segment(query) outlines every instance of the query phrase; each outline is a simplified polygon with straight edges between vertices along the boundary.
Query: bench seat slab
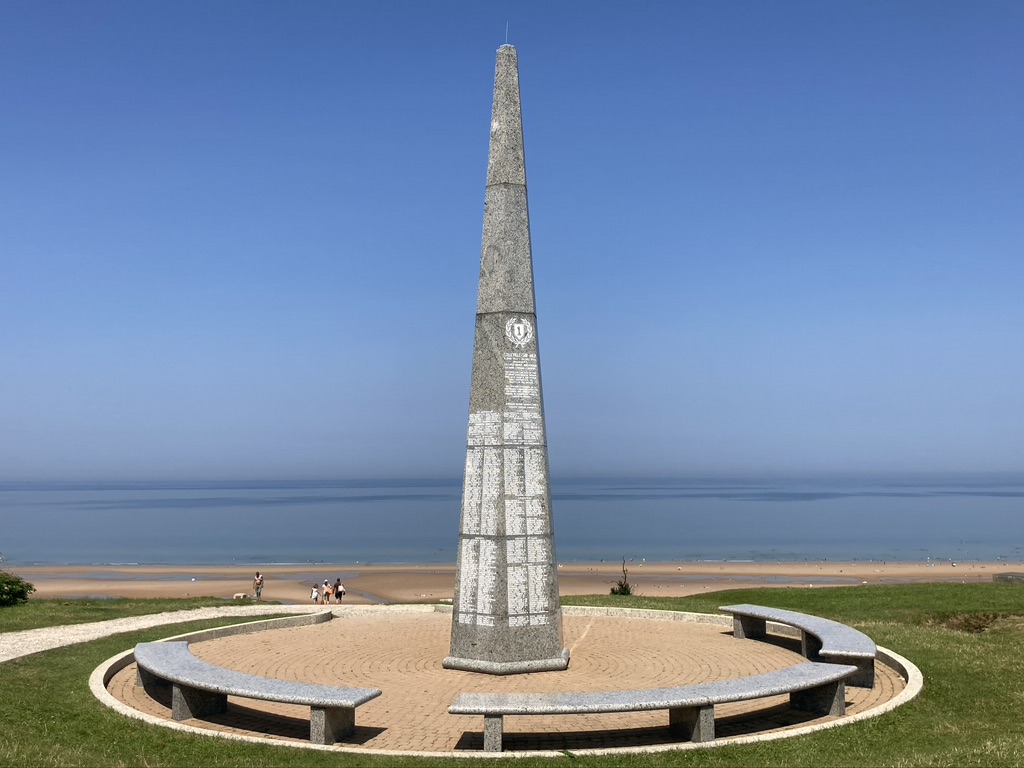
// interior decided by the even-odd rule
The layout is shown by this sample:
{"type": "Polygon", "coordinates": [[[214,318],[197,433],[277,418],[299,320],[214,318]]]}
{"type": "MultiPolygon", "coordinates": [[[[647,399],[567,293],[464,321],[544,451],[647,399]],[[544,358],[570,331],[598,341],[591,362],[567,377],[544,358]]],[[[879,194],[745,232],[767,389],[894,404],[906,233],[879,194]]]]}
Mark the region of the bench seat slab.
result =
{"type": "Polygon", "coordinates": [[[172,641],[161,643],[141,643],[136,646],[137,681],[153,699],[166,694],[166,685],[171,684],[172,719],[179,721],[227,712],[228,695],[238,697],[305,705],[310,707],[310,740],[318,744],[332,744],[355,732],[355,707],[381,695],[380,689],[361,689],[305,683],[261,677],[215,666],[192,655],[186,641],[172,641]]]}
{"type": "Polygon", "coordinates": [[[817,714],[837,717],[845,714],[845,680],[857,671],[855,666],[825,663],[805,662],[796,666],[748,677],[670,688],[632,691],[530,694],[462,694],[447,708],[451,715],[484,715],[484,751],[502,752],[503,715],[562,715],[669,710],[669,730],[675,735],[697,742],[709,742],[715,740],[714,703],[732,702],[789,694],[792,707],[817,714]]]}
{"type": "Polygon", "coordinates": [[[875,644],[867,635],[842,623],[807,614],[791,611],[747,604],[720,607],[720,610],[733,614],[734,637],[742,639],[764,639],[767,635],[767,621],[790,625],[800,630],[801,642],[801,655],[810,660],[830,663],[854,665],[859,669],[847,682],[854,687],[873,688],[875,679],[874,662],[877,651],[875,644]]]}

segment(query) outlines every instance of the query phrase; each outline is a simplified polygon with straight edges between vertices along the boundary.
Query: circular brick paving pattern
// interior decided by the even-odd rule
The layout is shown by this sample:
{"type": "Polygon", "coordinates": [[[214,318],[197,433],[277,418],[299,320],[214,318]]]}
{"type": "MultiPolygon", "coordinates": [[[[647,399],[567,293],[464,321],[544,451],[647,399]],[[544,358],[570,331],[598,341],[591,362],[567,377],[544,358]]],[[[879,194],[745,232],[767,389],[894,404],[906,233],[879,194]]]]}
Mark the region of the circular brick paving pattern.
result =
{"type": "MultiPolygon", "coordinates": [[[[357,732],[342,744],[369,749],[421,752],[477,751],[482,748],[482,717],[449,715],[446,708],[460,693],[601,691],[666,687],[752,675],[802,663],[797,642],[781,639],[768,642],[734,639],[727,627],[697,623],[603,616],[564,616],[563,641],[572,650],[569,670],[498,677],[445,669],[440,664],[449,651],[450,613],[378,612],[343,613],[326,624],[260,632],[192,643],[193,654],[214,664],[244,672],[289,680],[382,689],[383,695],[356,710],[357,732]]],[[[505,717],[505,750],[567,750],[647,746],[676,743],[667,728],[667,711],[601,715],[505,717]]],[[[216,731],[263,735],[308,744],[309,708],[231,697],[227,714],[188,723],[216,731]]],[[[824,719],[790,710],[787,696],[716,706],[716,732],[719,739],[793,727],[824,719]]],[[[874,689],[846,688],[847,714],[863,712],[893,698],[904,688],[904,680],[888,666],[878,664],[874,689]]],[[[111,694],[133,708],[158,717],[169,718],[169,700],[155,701],[135,686],[134,663],[115,675],[108,687],[111,694]]]]}

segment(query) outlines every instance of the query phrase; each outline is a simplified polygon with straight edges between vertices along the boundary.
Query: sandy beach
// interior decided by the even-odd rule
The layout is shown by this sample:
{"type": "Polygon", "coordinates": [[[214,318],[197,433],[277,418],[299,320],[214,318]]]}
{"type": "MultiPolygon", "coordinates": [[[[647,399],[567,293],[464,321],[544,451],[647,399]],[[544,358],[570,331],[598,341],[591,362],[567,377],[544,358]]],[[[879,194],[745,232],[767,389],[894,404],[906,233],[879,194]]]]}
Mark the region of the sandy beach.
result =
{"type": "MultiPolygon", "coordinates": [[[[265,576],[264,600],[286,603],[308,602],[311,584],[341,578],[346,590],[345,602],[358,603],[404,602],[435,602],[453,598],[455,564],[429,564],[421,565],[308,563],[302,564],[251,566],[178,566],[164,565],[30,566],[9,568],[35,585],[38,598],[126,597],[169,598],[208,596],[228,599],[239,593],[251,594],[256,569],[265,576]]],[[[637,593],[648,596],[683,596],[716,590],[755,587],[811,588],[867,584],[919,582],[990,582],[994,573],[1024,570],[1023,563],[997,562],[926,562],[908,563],[873,561],[843,562],[818,561],[773,563],[728,561],[656,563],[628,562],[629,580],[637,593]]],[[[564,595],[606,594],[621,575],[621,562],[565,563],[558,566],[560,591],[564,595]]]]}

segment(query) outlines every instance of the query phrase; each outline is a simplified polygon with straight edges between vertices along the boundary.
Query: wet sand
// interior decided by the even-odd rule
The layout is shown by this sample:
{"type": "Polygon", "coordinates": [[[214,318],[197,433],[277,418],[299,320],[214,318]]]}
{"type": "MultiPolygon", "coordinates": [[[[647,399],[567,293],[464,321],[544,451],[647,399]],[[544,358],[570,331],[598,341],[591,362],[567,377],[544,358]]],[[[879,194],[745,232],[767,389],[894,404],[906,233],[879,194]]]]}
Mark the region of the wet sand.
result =
{"type": "MultiPolygon", "coordinates": [[[[435,602],[453,597],[455,564],[423,564],[419,565],[310,563],[281,565],[179,566],[123,565],[10,567],[12,571],[36,585],[35,598],[127,597],[146,598],[176,598],[206,596],[231,599],[236,593],[252,594],[252,580],[257,569],[265,576],[263,599],[288,603],[309,602],[311,585],[341,578],[347,593],[344,599],[346,603],[435,602]]],[[[988,582],[995,573],[1024,570],[1024,563],[994,562],[929,562],[907,563],[872,561],[840,562],[820,561],[788,562],[703,561],[659,563],[627,562],[628,578],[636,593],[648,596],[685,596],[715,590],[757,587],[791,587],[800,588],[912,582],[988,582]]],[[[558,567],[560,592],[564,595],[606,594],[622,575],[621,562],[565,563],[558,567]]]]}

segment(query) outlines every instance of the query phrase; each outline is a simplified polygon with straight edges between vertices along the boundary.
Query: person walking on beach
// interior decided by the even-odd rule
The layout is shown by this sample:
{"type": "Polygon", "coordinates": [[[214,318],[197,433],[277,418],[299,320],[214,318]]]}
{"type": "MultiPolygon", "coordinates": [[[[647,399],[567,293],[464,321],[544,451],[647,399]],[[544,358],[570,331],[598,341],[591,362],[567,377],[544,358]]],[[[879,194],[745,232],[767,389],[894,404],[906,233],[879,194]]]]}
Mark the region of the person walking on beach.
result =
{"type": "Polygon", "coordinates": [[[329,604],[332,594],[332,588],[328,581],[324,580],[322,588],[322,604],[329,604]]]}
{"type": "Polygon", "coordinates": [[[264,582],[264,579],[260,572],[257,571],[253,583],[253,594],[256,601],[260,601],[264,582]]]}
{"type": "Polygon", "coordinates": [[[310,596],[313,604],[318,604],[320,596],[319,594],[317,585],[315,583],[313,584],[310,596]]]}
{"type": "Polygon", "coordinates": [[[334,587],[334,592],[335,602],[339,604],[342,600],[342,597],[344,593],[344,589],[339,576],[336,580],[334,587]]]}

